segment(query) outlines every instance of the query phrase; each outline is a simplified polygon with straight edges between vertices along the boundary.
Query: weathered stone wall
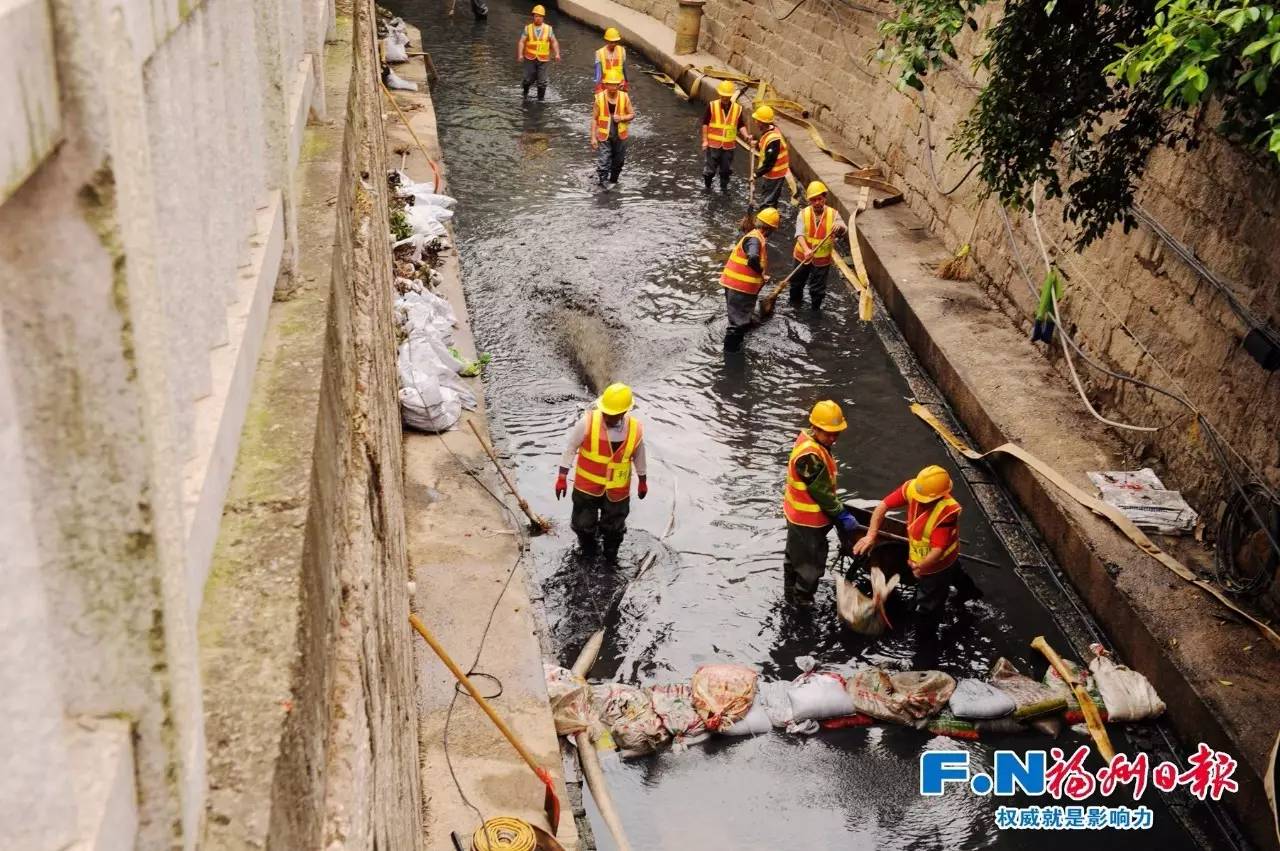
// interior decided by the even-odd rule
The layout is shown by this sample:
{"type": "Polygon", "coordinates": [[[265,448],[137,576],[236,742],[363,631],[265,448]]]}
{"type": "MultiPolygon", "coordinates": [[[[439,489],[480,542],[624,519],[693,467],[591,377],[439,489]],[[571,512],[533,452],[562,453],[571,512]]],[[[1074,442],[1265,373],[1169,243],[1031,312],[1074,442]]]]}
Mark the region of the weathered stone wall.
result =
{"type": "Polygon", "coordinates": [[[310,130],[303,151],[298,287],[274,307],[200,625],[211,758],[207,848],[422,848],[422,832],[412,635],[407,624],[409,604],[391,268],[385,188],[386,167],[371,3],[356,0],[353,10],[339,7],[342,41],[331,50],[327,102],[341,119],[310,130]]]}
{"type": "MultiPolygon", "coordinates": [[[[1171,389],[1183,388],[1233,446],[1280,486],[1280,378],[1263,370],[1240,346],[1245,329],[1218,295],[1143,226],[1126,235],[1118,227],[1073,263],[1063,264],[1070,277],[1062,310],[1086,350],[1113,368],[1171,389]],[[1144,356],[1135,336],[1155,357],[1144,356]]],[[[979,183],[975,177],[945,198],[930,177],[924,156],[926,132],[917,95],[897,92],[885,71],[869,57],[878,45],[877,24],[895,8],[885,0],[802,4],[789,14],[794,0],[710,0],[706,5],[700,47],[741,70],[770,81],[784,97],[801,102],[822,122],[856,143],[869,160],[886,165],[914,211],[952,246],[966,241],[977,213],[979,183]]],[[[1138,201],[1177,238],[1193,247],[1205,265],[1234,286],[1237,296],[1259,316],[1280,327],[1280,214],[1280,181],[1208,130],[1195,153],[1160,151],[1154,155],[1138,201]]],[[[1138,424],[1171,425],[1152,437],[1124,431],[1135,462],[1152,463],[1212,513],[1223,490],[1221,475],[1203,442],[1191,431],[1179,405],[1081,366],[1089,394],[1104,415],[1138,424]]],[[[973,101],[977,89],[968,71],[975,36],[970,34],[956,66],[930,76],[925,94],[939,184],[950,190],[969,166],[947,158],[948,138],[973,101]]],[[[1010,251],[993,201],[982,213],[974,241],[980,280],[1013,319],[1029,329],[1034,301],[1010,251]]],[[[1037,287],[1044,271],[1028,223],[1014,221],[1017,243],[1037,287]]],[[[676,6],[672,0],[619,0],[673,26],[676,6]]],[[[1039,217],[1051,247],[1064,237],[1059,207],[1045,203],[1039,217]]]]}

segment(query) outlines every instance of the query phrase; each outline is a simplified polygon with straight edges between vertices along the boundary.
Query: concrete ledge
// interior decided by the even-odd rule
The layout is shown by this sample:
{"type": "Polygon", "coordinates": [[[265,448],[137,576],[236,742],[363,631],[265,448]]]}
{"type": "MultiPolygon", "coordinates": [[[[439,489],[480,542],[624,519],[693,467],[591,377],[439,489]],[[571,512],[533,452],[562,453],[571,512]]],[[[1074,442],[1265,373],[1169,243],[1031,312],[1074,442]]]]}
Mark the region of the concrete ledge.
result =
{"type": "MultiPolygon", "coordinates": [[[[1143,554],[1105,522],[1059,494],[1054,487],[1015,462],[997,461],[992,465],[1039,528],[1055,556],[1126,663],[1146,674],[1169,705],[1169,720],[1187,745],[1203,741],[1237,757],[1240,792],[1225,801],[1260,847],[1278,848],[1262,780],[1274,736],[1275,700],[1280,687],[1280,653],[1251,627],[1238,622],[1226,609],[1143,554]]],[[[976,283],[940,280],[932,270],[951,253],[905,205],[861,213],[856,228],[872,285],[917,356],[982,449],[1014,441],[1089,490],[1086,470],[1122,467],[1120,445],[1106,428],[1090,417],[1071,388],[976,283]]],[[[674,32],[656,19],[608,0],[558,0],[561,12],[596,27],[617,26],[626,40],[688,89],[690,65],[728,66],[719,58],[703,53],[674,56],[674,32]]],[[[823,179],[845,218],[857,201],[858,189],[843,183],[849,168],[824,155],[798,126],[782,122],[797,179],[823,179]]],[[[1186,563],[1205,571],[1204,548],[1165,540],[1163,544],[1186,563]]],[[[874,161],[823,127],[824,139],[862,163],[874,161]]],[[[703,85],[699,95],[708,100],[713,87],[703,85]]]]}
{"type": "MultiPolygon", "coordinates": [[[[513,524],[524,524],[521,514],[513,518],[471,477],[476,472],[496,494],[505,492],[466,424],[471,421],[490,442],[480,378],[466,379],[481,405],[445,436],[404,432],[405,480],[409,551],[417,589],[414,610],[464,669],[481,650],[475,668],[502,680],[503,693],[492,705],[555,778],[563,810],[557,838],[568,851],[579,848],[576,825],[564,786],[561,756],[545,686],[537,624],[513,524]],[[488,635],[482,634],[490,611],[497,606],[488,635]]],[[[479,825],[450,779],[443,739],[448,718],[448,755],[465,793],[486,815],[514,815],[546,829],[541,784],[470,698],[459,696],[449,719],[455,679],[422,641],[418,643],[420,741],[423,783],[430,797],[426,814],[427,848],[431,851],[451,851],[450,830],[467,835],[479,825]]],[[[414,130],[443,171],[443,158],[423,63],[417,60],[395,66],[397,75],[419,84],[421,93],[395,92],[414,130]]],[[[458,349],[470,358],[475,354],[457,251],[451,248],[442,254],[440,296],[450,302],[459,320],[453,336],[458,349]]],[[[429,179],[432,170],[393,110],[384,112],[389,149],[409,148],[405,169],[417,182],[429,179]]],[[[411,44],[420,45],[419,33],[410,27],[411,44]]]]}
{"type": "Polygon", "coordinates": [[[135,786],[132,731],[129,722],[113,719],[76,719],[67,722],[67,741],[72,763],[80,841],[70,851],[130,851],[137,846],[138,814],[135,786]]]}

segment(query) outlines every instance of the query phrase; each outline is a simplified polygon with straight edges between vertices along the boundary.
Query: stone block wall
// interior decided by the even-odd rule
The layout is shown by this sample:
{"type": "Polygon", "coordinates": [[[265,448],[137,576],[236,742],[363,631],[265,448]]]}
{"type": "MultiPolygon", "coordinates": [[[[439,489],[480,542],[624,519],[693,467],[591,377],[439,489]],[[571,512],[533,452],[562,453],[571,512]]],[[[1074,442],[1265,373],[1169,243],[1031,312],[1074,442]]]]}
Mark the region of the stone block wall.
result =
{"type": "MultiPolygon", "coordinates": [[[[978,87],[969,73],[976,35],[966,33],[957,64],[930,76],[923,96],[896,91],[887,72],[869,57],[880,43],[876,25],[895,11],[888,0],[805,0],[708,0],[699,47],[750,75],[768,80],[784,97],[801,102],[821,122],[854,143],[869,162],[885,165],[915,212],[951,247],[966,241],[978,212],[978,181],[973,178],[945,197],[932,180],[924,154],[926,134],[920,102],[926,106],[939,185],[950,190],[969,166],[948,156],[950,136],[973,103],[978,87]]],[[[1246,329],[1219,296],[1144,226],[1125,234],[1119,226],[1072,263],[1062,263],[1069,276],[1061,309],[1085,350],[1111,367],[1175,390],[1182,388],[1230,443],[1275,486],[1280,486],[1280,375],[1265,372],[1240,346],[1246,329]]],[[[1206,266],[1232,285],[1237,296],[1259,317],[1280,328],[1280,180],[1207,129],[1194,152],[1157,151],[1152,158],[1138,201],[1178,239],[1193,247],[1206,266]]],[[[1157,433],[1122,432],[1135,464],[1153,462],[1171,487],[1183,488],[1203,512],[1214,514],[1225,491],[1221,471],[1177,404],[1081,367],[1089,396],[1105,415],[1135,424],[1168,426],[1157,433]]],[[[974,238],[979,280],[1014,321],[1029,329],[1034,302],[1008,245],[994,202],[987,202],[974,238]]],[[[1015,242],[1038,288],[1044,269],[1027,220],[1014,220],[1015,242]]],[[[1045,203],[1039,215],[1049,246],[1067,245],[1059,207],[1045,203]]],[[[673,26],[675,0],[619,0],[673,26]]],[[[1060,361],[1057,349],[1044,355],[1060,361]]]]}

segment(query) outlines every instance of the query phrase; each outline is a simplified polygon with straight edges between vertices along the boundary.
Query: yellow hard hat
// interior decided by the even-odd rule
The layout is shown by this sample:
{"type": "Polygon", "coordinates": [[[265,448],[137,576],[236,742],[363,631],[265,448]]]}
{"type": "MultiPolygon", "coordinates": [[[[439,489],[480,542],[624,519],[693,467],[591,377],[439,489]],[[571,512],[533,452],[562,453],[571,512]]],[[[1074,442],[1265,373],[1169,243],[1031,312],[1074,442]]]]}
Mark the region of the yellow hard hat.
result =
{"type": "Polygon", "coordinates": [[[931,465],[921,470],[917,476],[907,483],[906,490],[908,496],[914,501],[925,503],[932,502],[942,497],[950,495],[952,488],[952,481],[946,470],[936,465],[931,465]]]}
{"type": "Polygon", "coordinates": [[[737,91],[737,89],[733,82],[724,79],[717,87],[717,94],[722,97],[731,97],[735,95],[737,91]]]}
{"type": "Polygon", "coordinates": [[[603,77],[603,83],[619,85],[624,82],[623,73],[620,68],[610,68],[605,73],[603,77]]]}
{"type": "Polygon", "coordinates": [[[841,432],[847,428],[847,422],[839,405],[832,400],[823,400],[816,403],[812,409],[808,421],[814,426],[824,431],[831,432],[841,432]]]}
{"type": "Polygon", "coordinates": [[[806,192],[806,200],[811,200],[819,195],[824,195],[828,193],[828,188],[822,181],[814,180],[807,185],[806,192]]]}
{"type": "Polygon", "coordinates": [[[614,416],[625,413],[633,407],[633,393],[630,387],[621,383],[614,383],[606,388],[597,401],[597,407],[603,413],[610,416],[614,416]]]}
{"type": "Polygon", "coordinates": [[[775,119],[775,113],[772,107],[766,104],[756,108],[752,115],[755,120],[764,123],[773,123],[775,119]]]}
{"type": "Polygon", "coordinates": [[[606,42],[619,42],[622,40],[619,31],[614,27],[609,27],[605,30],[603,38],[606,42]]]}
{"type": "Polygon", "coordinates": [[[771,207],[760,210],[756,215],[756,221],[772,228],[777,228],[780,221],[780,216],[776,208],[771,207]]]}
{"type": "Polygon", "coordinates": [[[541,15],[545,16],[546,12],[545,7],[539,4],[534,6],[532,10],[532,15],[541,15]]]}

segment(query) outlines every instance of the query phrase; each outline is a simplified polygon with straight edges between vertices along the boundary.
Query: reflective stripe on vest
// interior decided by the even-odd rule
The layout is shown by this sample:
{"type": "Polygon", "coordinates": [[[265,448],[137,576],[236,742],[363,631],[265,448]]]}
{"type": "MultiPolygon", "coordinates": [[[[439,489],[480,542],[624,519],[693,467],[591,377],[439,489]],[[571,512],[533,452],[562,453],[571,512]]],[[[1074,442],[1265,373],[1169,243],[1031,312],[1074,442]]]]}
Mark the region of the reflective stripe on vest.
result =
{"type": "Polygon", "coordinates": [[[626,53],[624,45],[617,45],[611,54],[607,47],[600,47],[596,53],[596,60],[600,64],[602,76],[602,81],[605,74],[611,69],[616,68],[622,71],[625,60],[626,53]]]}
{"type": "MultiPolygon", "coordinates": [[[[802,210],[804,233],[797,241],[793,253],[793,258],[799,261],[803,256],[801,248],[802,243],[811,249],[820,244],[835,226],[835,209],[829,206],[825,207],[821,219],[815,218],[812,205],[802,210]]],[[[815,266],[830,266],[834,240],[827,240],[825,244],[816,250],[811,263],[815,266]]]]}
{"type": "Polygon", "coordinates": [[[826,528],[832,522],[808,492],[807,486],[797,473],[797,462],[807,454],[817,455],[824,463],[831,477],[833,485],[836,480],[836,465],[833,457],[827,449],[817,442],[806,431],[800,431],[789,457],[786,487],[784,494],[783,509],[787,521],[795,525],[817,528],[826,528]]]}
{"type": "Polygon", "coordinates": [[[774,128],[765,132],[761,137],[759,146],[760,156],[764,156],[767,147],[776,139],[779,143],[778,156],[769,172],[764,176],[768,179],[773,180],[784,178],[789,171],[789,154],[788,147],[781,133],[774,128]]]}
{"type": "Polygon", "coordinates": [[[757,229],[751,231],[740,239],[731,253],[722,271],[721,283],[723,287],[752,295],[757,294],[763,285],[763,270],[767,269],[767,247],[765,236],[757,229]],[[759,240],[761,272],[757,272],[748,265],[748,258],[744,249],[745,240],[753,237],[759,240]]]}
{"type": "Polygon", "coordinates": [[[732,103],[726,116],[721,102],[718,98],[710,103],[711,114],[707,132],[707,139],[710,147],[732,149],[736,146],[737,130],[741,114],[741,106],[736,102],[732,103]]]}
{"type": "MultiPolygon", "coordinates": [[[[960,504],[950,497],[942,497],[931,506],[908,499],[908,513],[909,563],[913,568],[927,557],[933,547],[931,541],[933,532],[939,524],[958,515],[960,511],[960,504]]],[[[958,530],[945,549],[938,563],[932,566],[928,573],[937,573],[951,566],[958,559],[959,537],[958,530]]]]}
{"type": "Polygon", "coordinates": [[[574,489],[592,496],[607,495],[610,501],[621,501],[630,497],[631,460],[642,438],[642,427],[634,417],[627,417],[627,435],[615,451],[611,449],[603,414],[597,409],[590,416],[590,422],[578,451],[574,480],[574,489]]]}
{"type": "Polygon", "coordinates": [[[525,26],[525,49],[524,58],[542,61],[550,61],[550,41],[552,34],[551,27],[545,23],[536,29],[532,23],[525,26]]]}
{"type": "MultiPolygon", "coordinates": [[[[595,99],[594,122],[597,141],[606,141],[609,137],[609,126],[611,119],[608,107],[607,93],[603,91],[596,94],[595,99]]],[[[617,100],[615,104],[615,114],[619,113],[626,114],[631,111],[630,101],[627,93],[619,91],[617,100]]],[[[629,122],[617,122],[619,140],[626,140],[628,136],[629,122]]]]}

